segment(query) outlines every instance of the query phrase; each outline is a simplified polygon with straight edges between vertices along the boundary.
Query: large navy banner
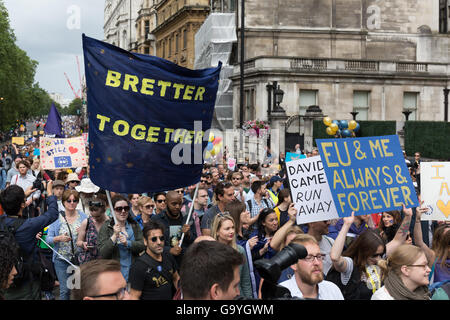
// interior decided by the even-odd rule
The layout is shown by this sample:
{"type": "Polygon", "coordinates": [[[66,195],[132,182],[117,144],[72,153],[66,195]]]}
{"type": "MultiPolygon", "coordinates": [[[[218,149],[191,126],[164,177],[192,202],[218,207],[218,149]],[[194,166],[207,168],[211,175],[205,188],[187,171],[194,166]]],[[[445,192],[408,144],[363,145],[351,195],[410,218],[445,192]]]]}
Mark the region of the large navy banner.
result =
{"type": "Polygon", "coordinates": [[[157,57],[129,52],[109,44],[88,37],[83,34],[83,43],[85,67],[89,124],[89,155],[90,177],[96,185],[108,190],[125,193],[137,193],[170,190],[194,184],[199,181],[203,165],[203,154],[208,141],[218,86],[221,62],[218,67],[200,70],[187,69],[157,57]]]}

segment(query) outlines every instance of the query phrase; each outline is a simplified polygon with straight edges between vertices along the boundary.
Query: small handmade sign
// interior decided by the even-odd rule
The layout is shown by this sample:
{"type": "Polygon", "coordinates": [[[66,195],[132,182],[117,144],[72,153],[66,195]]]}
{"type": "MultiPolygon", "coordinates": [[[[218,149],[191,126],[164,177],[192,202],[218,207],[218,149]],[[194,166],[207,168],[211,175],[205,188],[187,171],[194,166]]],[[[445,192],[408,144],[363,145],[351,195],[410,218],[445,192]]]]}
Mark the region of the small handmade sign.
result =
{"type": "Polygon", "coordinates": [[[80,137],[68,138],[64,139],[60,138],[55,138],[41,137],[40,142],[41,164],[43,169],[54,169],[69,168],[86,167],[88,162],[87,161],[84,139],[81,135],[80,137]]]}
{"type": "Polygon", "coordinates": [[[422,215],[422,220],[436,220],[441,221],[450,220],[450,162],[421,162],[420,166],[421,174],[421,198],[424,202],[424,205],[429,209],[426,213],[422,215]]]}

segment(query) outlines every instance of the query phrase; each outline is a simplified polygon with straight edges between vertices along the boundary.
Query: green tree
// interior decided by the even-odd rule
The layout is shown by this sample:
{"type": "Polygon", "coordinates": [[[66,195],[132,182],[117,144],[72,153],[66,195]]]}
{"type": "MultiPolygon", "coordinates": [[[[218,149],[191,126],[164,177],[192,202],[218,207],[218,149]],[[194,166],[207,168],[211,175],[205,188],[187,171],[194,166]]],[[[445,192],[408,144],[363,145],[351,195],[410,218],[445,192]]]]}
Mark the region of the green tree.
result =
{"type": "Polygon", "coordinates": [[[65,110],[64,108],[64,115],[81,115],[82,105],[82,100],[79,98],[75,98],[69,105],[65,110]]]}
{"type": "Polygon", "coordinates": [[[34,83],[34,78],[38,62],[29,58],[26,53],[16,45],[16,38],[13,31],[10,26],[8,12],[2,0],[0,0],[0,95],[0,130],[8,129],[15,125],[17,119],[25,119],[36,116],[44,115],[48,114],[52,101],[47,92],[40,87],[38,83],[34,83]]]}

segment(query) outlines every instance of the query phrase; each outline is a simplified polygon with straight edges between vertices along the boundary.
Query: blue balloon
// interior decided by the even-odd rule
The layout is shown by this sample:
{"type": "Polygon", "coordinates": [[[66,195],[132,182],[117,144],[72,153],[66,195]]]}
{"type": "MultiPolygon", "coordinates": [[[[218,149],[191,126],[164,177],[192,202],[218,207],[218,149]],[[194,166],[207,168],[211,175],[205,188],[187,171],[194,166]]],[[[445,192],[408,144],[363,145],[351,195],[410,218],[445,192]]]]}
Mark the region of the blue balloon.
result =
{"type": "Polygon", "coordinates": [[[347,129],[348,127],[348,121],[346,120],[340,120],[339,127],[341,129],[347,129]]]}
{"type": "Polygon", "coordinates": [[[208,142],[206,149],[206,150],[211,151],[212,150],[214,146],[212,142],[208,142]]]}
{"type": "Polygon", "coordinates": [[[345,129],[343,130],[342,131],[342,136],[345,137],[350,137],[351,135],[351,134],[350,130],[346,129],[345,129]]]}
{"type": "Polygon", "coordinates": [[[337,136],[341,136],[341,132],[342,133],[340,129],[338,129],[336,133],[337,136]]]}
{"type": "Polygon", "coordinates": [[[334,123],[339,126],[339,121],[337,120],[333,120],[332,123],[334,123]]]}
{"type": "Polygon", "coordinates": [[[360,128],[360,126],[358,122],[356,126],[353,130],[354,132],[358,132],[360,128]]]}

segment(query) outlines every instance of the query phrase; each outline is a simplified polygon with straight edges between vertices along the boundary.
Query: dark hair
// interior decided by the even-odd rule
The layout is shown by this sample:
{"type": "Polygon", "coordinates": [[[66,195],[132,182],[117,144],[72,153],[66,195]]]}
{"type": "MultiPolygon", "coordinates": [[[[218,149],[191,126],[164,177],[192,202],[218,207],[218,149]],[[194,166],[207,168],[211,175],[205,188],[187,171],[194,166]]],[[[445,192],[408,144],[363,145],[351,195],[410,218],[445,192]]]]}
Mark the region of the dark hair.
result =
{"type": "Polygon", "coordinates": [[[224,196],[225,192],[225,189],[232,187],[232,184],[228,182],[219,182],[216,186],[214,190],[215,197],[218,202],[219,200],[219,195],[222,196],[224,196]]]}
{"type": "Polygon", "coordinates": [[[228,211],[236,223],[234,224],[235,228],[236,235],[239,234],[240,218],[241,213],[245,211],[246,207],[245,203],[236,199],[226,204],[225,209],[225,211],[228,211]]]}
{"type": "Polygon", "coordinates": [[[263,181],[259,180],[255,181],[251,184],[251,190],[252,190],[255,195],[256,193],[261,187],[264,183],[263,181]]]}
{"type": "Polygon", "coordinates": [[[290,195],[290,190],[288,188],[284,188],[286,189],[281,190],[278,195],[278,201],[277,206],[278,206],[284,202],[290,195]]]}
{"type": "Polygon", "coordinates": [[[166,196],[166,192],[158,192],[153,195],[153,200],[156,201],[158,196],[163,195],[165,198],[166,196]]]}
{"type": "Polygon", "coordinates": [[[144,238],[148,240],[148,236],[152,230],[161,230],[161,231],[164,235],[165,228],[163,224],[157,221],[151,220],[151,219],[146,223],[144,224],[143,233],[144,238]]]}
{"type": "Polygon", "coordinates": [[[94,296],[99,294],[98,290],[97,281],[98,277],[103,273],[108,272],[121,272],[121,266],[119,261],[110,259],[96,259],[85,263],[80,266],[80,289],[71,289],[71,300],[81,300],[87,296],[94,296]]]}
{"type": "Polygon", "coordinates": [[[263,209],[262,209],[259,215],[257,220],[258,238],[262,238],[262,237],[265,233],[263,223],[268,215],[275,212],[274,209],[270,208],[265,208],[263,209]]]}
{"type": "Polygon", "coordinates": [[[3,240],[5,239],[0,238],[0,262],[1,260],[0,267],[0,289],[6,289],[8,279],[10,273],[15,265],[17,261],[18,252],[16,247],[9,242],[3,240]]]}
{"type": "Polygon", "coordinates": [[[385,249],[385,244],[382,238],[373,230],[369,229],[361,233],[356,239],[352,241],[348,248],[341,255],[352,258],[355,266],[361,271],[359,272],[364,272],[367,259],[371,256],[376,253],[378,247],[381,246],[385,249]]]}
{"type": "Polygon", "coordinates": [[[142,195],[138,193],[130,193],[132,194],[128,194],[127,199],[128,197],[128,201],[131,201],[134,195],[137,194],[140,196],[142,195]]]}
{"type": "MultiPolygon", "coordinates": [[[[123,196],[119,194],[112,197],[111,201],[113,206],[110,210],[114,210],[116,202],[123,201],[127,202],[127,204],[129,204],[128,200],[123,196]]],[[[128,214],[127,221],[131,224],[137,224],[137,223],[131,216],[131,214],[128,214]]],[[[111,221],[111,225],[113,225],[115,224],[114,219],[110,219],[111,221]]]]}
{"type": "Polygon", "coordinates": [[[16,216],[20,212],[21,206],[25,201],[25,195],[24,191],[20,186],[16,185],[11,185],[3,190],[0,194],[0,203],[3,209],[7,215],[16,216]]]}
{"type": "MultiPolygon", "coordinates": [[[[191,190],[190,194],[189,194],[191,199],[193,199],[195,193],[195,189],[191,190]]],[[[208,189],[205,187],[199,187],[198,190],[197,195],[198,197],[198,192],[201,190],[203,190],[207,192],[208,192],[208,189]]]]}
{"type": "Polygon", "coordinates": [[[234,278],[234,268],[240,266],[244,261],[243,256],[236,250],[229,246],[217,241],[201,241],[191,245],[186,252],[181,263],[180,274],[180,286],[185,299],[204,299],[207,295],[209,290],[214,284],[218,284],[219,288],[223,290],[227,290],[234,278]]]}
{"type": "Polygon", "coordinates": [[[30,169],[31,165],[30,164],[27,160],[22,160],[17,164],[16,168],[18,169],[18,168],[21,164],[25,166],[29,169],[30,169]]]}

